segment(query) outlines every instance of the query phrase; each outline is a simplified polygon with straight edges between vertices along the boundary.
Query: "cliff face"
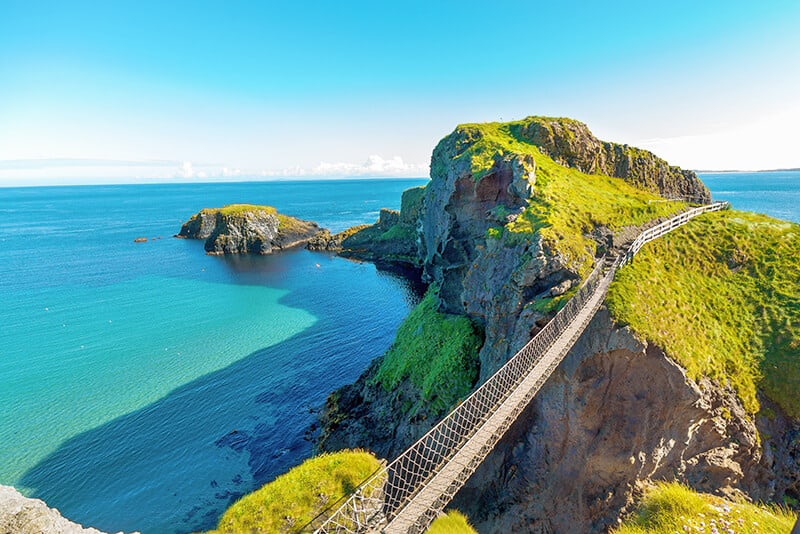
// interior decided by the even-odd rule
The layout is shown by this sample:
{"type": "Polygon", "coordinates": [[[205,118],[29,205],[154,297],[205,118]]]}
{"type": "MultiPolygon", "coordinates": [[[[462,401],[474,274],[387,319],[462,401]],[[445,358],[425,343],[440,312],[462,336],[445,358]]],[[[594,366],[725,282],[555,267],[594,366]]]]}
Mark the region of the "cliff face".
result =
{"type": "Polygon", "coordinates": [[[497,158],[488,173],[479,180],[474,180],[470,159],[460,157],[467,142],[458,133],[441,141],[434,151],[432,159],[432,181],[426,188],[421,224],[420,252],[426,276],[440,286],[441,308],[450,313],[466,314],[480,321],[486,328],[486,341],[481,356],[482,379],[490,375],[536,332],[536,321],[545,315],[529,306],[536,296],[547,294],[554,296],[564,293],[580,280],[576,270],[568,267],[564,258],[551,250],[540,235],[522,240],[511,234],[489,239],[487,234],[492,227],[508,222],[521,214],[534,191],[536,180],[536,164],[533,157],[514,155],[497,158]]]}
{"type": "MultiPolygon", "coordinates": [[[[749,415],[731,385],[706,379],[693,380],[657,346],[640,340],[602,309],[563,363],[452,504],[468,514],[481,532],[602,532],[631,504],[641,481],[676,478],[705,491],[769,499],[797,496],[800,482],[800,424],[775,408],[771,418],[749,415]]],[[[708,199],[708,191],[692,172],[673,167],[644,151],[596,140],[583,124],[571,120],[532,118],[517,123],[462,126],[441,141],[432,154],[431,181],[426,187],[418,225],[418,256],[428,280],[439,288],[439,310],[467,316],[483,327],[486,340],[478,355],[481,382],[519,350],[569,297],[591,267],[594,258],[629,241],[643,228],[683,208],[643,192],[708,199]]],[[[428,430],[437,419],[404,415],[403,400],[419,394],[408,380],[389,395],[373,383],[382,361],[377,360],[356,383],[331,395],[322,416],[322,448],[367,447],[390,459],[428,430]]]]}
{"type": "Polygon", "coordinates": [[[615,324],[603,308],[544,387],[451,504],[466,513],[481,532],[602,532],[617,522],[615,518],[632,504],[639,481],[681,479],[698,490],[729,495],[748,495],[754,499],[772,499],[776,480],[788,481],[784,476],[775,474],[775,460],[762,457],[762,449],[755,423],[746,414],[734,391],[703,379],[699,384],[687,378],[686,373],[657,347],[637,339],[630,331],[615,324]]]}
{"type": "Polygon", "coordinates": [[[176,237],[205,240],[204,249],[211,255],[250,253],[261,254],[268,254],[274,251],[304,244],[322,231],[317,224],[280,214],[273,208],[266,206],[242,205],[231,205],[220,208],[205,209],[192,216],[182,227],[176,237]]]}
{"type": "Polygon", "coordinates": [[[568,119],[555,119],[543,117],[532,117],[523,121],[519,129],[519,135],[538,147],[544,153],[560,164],[577,169],[588,174],[601,174],[622,178],[638,187],[658,193],[667,198],[688,197],[697,202],[706,203],[711,200],[710,193],[694,172],[670,165],[665,161],[648,151],[625,145],[598,140],[582,122],[568,119]]]}
{"type": "MultiPolygon", "coordinates": [[[[604,173],[607,161],[603,147],[620,147],[598,141],[581,122],[562,119],[532,118],[502,126],[501,134],[477,124],[460,127],[437,145],[432,155],[430,184],[426,188],[421,220],[419,252],[427,278],[440,284],[441,307],[448,312],[467,314],[486,326],[486,343],[481,354],[482,379],[490,375],[534,335],[563,295],[567,295],[590,269],[594,257],[624,242],[642,226],[654,223],[669,212],[655,209],[666,204],[651,198],[635,198],[637,208],[616,208],[617,200],[622,207],[627,195],[635,195],[634,188],[607,188],[600,177],[588,176],[585,172],[604,173]],[[616,213],[591,215],[579,222],[575,212],[590,213],[593,207],[580,205],[583,201],[601,203],[600,195],[606,195],[607,209],[616,213]],[[581,171],[566,175],[547,153],[581,171]],[[560,244],[570,240],[575,233],[583,239],[571,248],[560,244]],[[582,199],[576,176],[589,185],[582,199]]],[[[621,173],[605,172],[637,185],[635,191],[652,190],[668,196],[679,190],[706,199],[711,195],[693,173],[669,166],[651,154],[642,151],[641,167],[621,173]],[[639,180],[654,184],[640,188],[639,180]]]]}

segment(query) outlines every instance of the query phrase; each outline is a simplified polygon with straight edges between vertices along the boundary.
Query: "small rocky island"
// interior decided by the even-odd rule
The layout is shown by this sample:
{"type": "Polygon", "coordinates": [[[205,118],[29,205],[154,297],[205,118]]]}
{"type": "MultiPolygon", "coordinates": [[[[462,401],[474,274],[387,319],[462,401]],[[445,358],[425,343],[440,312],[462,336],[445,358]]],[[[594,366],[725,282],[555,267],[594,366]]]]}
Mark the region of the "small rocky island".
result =
{"type": "Polygon", "coordinates": [[[192,216],[182,227],[176,238],[205,239],[204,248],[209,255],[238,254],[248,253],[269,254],[275,251],[303,245],[323,231],[316,223],[281,214],[273,207],[247,204],[233,204],[218,208],[206,208],[192,216]]]}

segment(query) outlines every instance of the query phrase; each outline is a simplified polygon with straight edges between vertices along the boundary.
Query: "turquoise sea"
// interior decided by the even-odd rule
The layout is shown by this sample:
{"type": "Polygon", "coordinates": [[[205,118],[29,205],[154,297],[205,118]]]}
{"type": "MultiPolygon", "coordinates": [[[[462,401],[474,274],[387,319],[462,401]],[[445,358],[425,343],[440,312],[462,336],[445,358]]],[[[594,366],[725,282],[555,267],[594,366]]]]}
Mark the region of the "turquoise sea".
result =
{"type": "Polygon", "coordinates": [[[703,173],[699,175],[703,182],[709,187],[715,200],[728,200],[735,209],[763,213],[773,217],[800,223],[800,171],[776,171],[772,172],[751,173],[747,172],[725,173],[703,173]]]}
{"type": "MultiPolygon", "coordinates": [[[[392,180],[12,188],[0,190],[0,484],[9,484],[54,506],[70,519],[108,531],[139,530],[145,534],[195,531],[210,528],[231,500],[263,484],[311,454],[311,444],[303,438],[329,391],[356,379],[373,358],[388,349],[399,324],[419,297],[419,284],[395,273],[378,270],[372,265],[301,250],[264,257],[206,257],[201,242],[173,239],[182,222],[200,208],[238,202],[272,204],[285,213],[319,222],[333,231],[376,220],[380,207],[399,208],[400,192],[427,180],[392,180]],[[135,237],[149,237],[147,243],[133,243],[135,237]]],[[[716,199],[730,200],[734,207],[800,222],[800,172],[701,174],[716,199]]]]}
{"type": "Polygon", "coordinates": [[[316,221],[334,231],[376,220],[380,207],[399,208],[400,192],[427,180],[397,180],[11,188],[0,191],[0,484],[14,485],[28,495],[42,498],[72,520],[108,531],[183,532],[211,528],[230,500],[257,487],[311,454],[311,445],[303,436],[329,392],[356,379],[372,359],[388,349],[398,326],[419,295],[418,284],[369,264],[301,250],[265,257],[206,257],[201,241],[172,239],[184,221],[200,208],[238,202],[272,204],[285,213],[316,221]],[[146,243],[133,243],[135,237],[149,237],[146,243]]]}

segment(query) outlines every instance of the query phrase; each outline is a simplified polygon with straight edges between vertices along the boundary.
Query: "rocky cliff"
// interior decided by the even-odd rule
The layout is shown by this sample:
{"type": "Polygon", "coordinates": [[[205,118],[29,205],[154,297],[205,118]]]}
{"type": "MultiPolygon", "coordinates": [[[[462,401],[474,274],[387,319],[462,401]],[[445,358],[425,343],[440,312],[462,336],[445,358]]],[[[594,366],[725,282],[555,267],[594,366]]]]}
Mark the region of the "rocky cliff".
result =
{"type": "Polygon", "coordinates": [[[43,501],[24,497],[14,487],[0,485],[0,533],[5,534],[105,534],[93,528],[85,528],[62,517],[58,510],[49,508],[43,501]]]}
{"type": "Polygon", "coordinates": [[[236,204],[218,208],[206,208],[194,215],[184,224],[176,237],[205,240],[204,249],[211,255],[248,253],[267,254],[275,251],[305,244],[323,231],[315,223],[280,214],[273,207],[242,204],[236,204]]]}
{"type": "MultiPolygon", "coordinates": [[[[761,443],[757,426],[731,388],[723,387],[706,379],[696,382],[658,347],[639,339],[626,327],[619,327],[604,308],[595,318],[579,341],[525,411],[451,504],[467,514],[480,532],[602,532],[615,524],[618,516],[629,509],[638,495],[637,485],[646,480],[681,480],[698,490],[739,498],[745,496],[759,501],[775,499],[777,486],[797,486],[798,464],[788,469],[783,460],[765,457],[765,451],[788,450],[782,442],[761,443]]],[[[796,422],[789,423],[796,440],[799,427],[796,422]]]]}
{"type": "MultiPolygon", "coordinates": [[[[538,532],[604,531],[630,505],[642,480],[676,478],[706,491],[738,494],[757,499],[797,498],[800,478],[799,423],[776,406],[769,417],[755,416],[729,382],[687,374],[662,348],[618,323],[604,309],[522,416],[457,497],[453,505],[466,511],[481,532],[531,531],[538,532]]],[[[521,348],[571,295],[590,270],[596,257],[627,242],[642,228],[685,208],[685,204],[665,201],[664,196],[709,200],[708,191],[692,172],[672,167],[648,152],[596,140],[581,122],[534,117],[512,123],[462,125],[442,140],[433,152],[430,183],[426,186],[418,223],[418,256],[427,278],[437,289],[440,313],[468,316],[484,333],[484,344],[473,357],[482,381],[521,348]]],[[[332,394],[322,415],[321,448],[366,447],[389,459],[405,448],[436,422],[436,417],[408,410],[405,400],[419,398],[419,388],[409,379],[389,391],[379,383],[384,363],[378,359],[356,383],[332,394]]]]}
{"type": "Polygon", "coordinates": [[[381,208],[378,220],[372,225],[357,226],[336,234],[331,235],[329,231],[324,231],[309,242],[307,247],[312,250],[336,251],[341,256],[378,262],[399,263],[419,267],[417,226],[424,196],[424,187],[415,187],[407,190],[402,194],[400,211],[381,208]]]}
{"type": "Polygon", "coordinates": [[[662,195],[669,198],[687,198],[697,202],[705,203],[710,200],[710,193],[694,172],[670,165],[664,160],[647,151],[626,145],[598,140],[583,122],[562,118],[530,117],[520,122],[517,130],[519,137],[538,147],[541,152],[560,164],[577,169],[588,174],[600,174],[619,177],[639,187],[662,195]]]}

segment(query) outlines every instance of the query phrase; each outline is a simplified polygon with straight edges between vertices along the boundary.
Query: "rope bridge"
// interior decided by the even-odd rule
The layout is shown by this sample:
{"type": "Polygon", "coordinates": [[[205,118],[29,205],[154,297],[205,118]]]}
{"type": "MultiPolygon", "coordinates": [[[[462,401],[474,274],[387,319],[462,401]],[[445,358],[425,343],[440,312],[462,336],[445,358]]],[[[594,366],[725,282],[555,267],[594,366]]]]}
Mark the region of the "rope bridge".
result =
{"type": "Polygon", "coordinates": [[[306,528],[317,533],[358,533],[372,531],[409,534],[423,533],[477,468],[560,363],[580,336],[601,305],[617,269],[631,260],[644,244],[660,237],[703,213],[728,208],[728,202],[718,202],[688,210],[668,220],[641,232],[623,255],[603,257],[574,297],[518,353],[435,426],[393,461],[382,468],[363,483],[331,513],[323,513],[306,528]]]}

